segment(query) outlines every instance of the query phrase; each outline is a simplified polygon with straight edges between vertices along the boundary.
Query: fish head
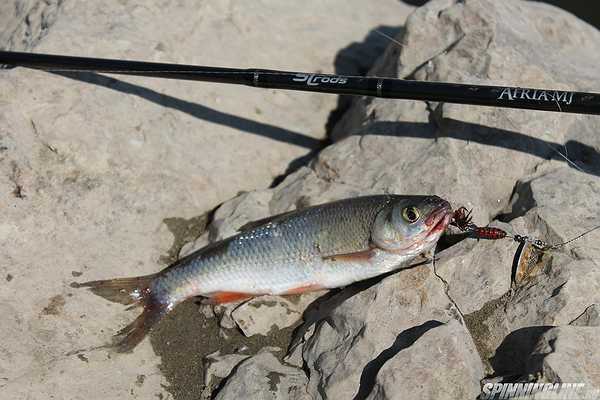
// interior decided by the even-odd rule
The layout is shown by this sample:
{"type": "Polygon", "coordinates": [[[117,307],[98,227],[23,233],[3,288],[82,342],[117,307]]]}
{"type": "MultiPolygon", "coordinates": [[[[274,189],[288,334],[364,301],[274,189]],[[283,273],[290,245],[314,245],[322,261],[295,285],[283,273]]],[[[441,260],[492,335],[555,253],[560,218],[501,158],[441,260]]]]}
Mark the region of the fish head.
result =
{"type": "Polygon", "coordinates": [[[437,196],[398,196],[376,215],[372,231],[372,243],[383,250],[416,255],[433,248],[451,220],[453,212],[449,202],[437,196]]]}

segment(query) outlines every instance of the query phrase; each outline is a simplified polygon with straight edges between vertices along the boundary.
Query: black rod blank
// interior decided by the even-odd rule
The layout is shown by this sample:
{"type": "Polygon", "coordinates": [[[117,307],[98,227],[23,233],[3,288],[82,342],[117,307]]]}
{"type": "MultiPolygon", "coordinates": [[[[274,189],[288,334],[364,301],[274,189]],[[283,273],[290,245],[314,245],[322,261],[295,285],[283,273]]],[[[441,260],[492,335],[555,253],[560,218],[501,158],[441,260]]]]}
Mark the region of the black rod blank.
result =
{"type": "Polygon", "coordinates": [[[256,69],[241,69],[147,62],[79,57],[16,52],[0,51],[0,65],[18,66],[56,72],[92,72],[141,76],[185,80],[191,80],[245,85],[259,87],[350,95],[358,95],[398,99],[420,100],[477,105],[587,114],[600,114],[600,94],[557,90],[501,86],[476,85],[370,77],[336,75],[256,69]]]}

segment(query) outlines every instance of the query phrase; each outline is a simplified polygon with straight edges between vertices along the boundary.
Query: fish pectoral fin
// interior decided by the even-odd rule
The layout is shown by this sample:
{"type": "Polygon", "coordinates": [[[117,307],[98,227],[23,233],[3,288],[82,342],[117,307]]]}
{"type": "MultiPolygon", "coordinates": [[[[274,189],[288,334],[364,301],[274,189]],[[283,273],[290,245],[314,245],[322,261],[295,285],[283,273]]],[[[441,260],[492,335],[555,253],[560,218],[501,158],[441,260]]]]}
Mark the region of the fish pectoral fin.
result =
{"type": "Polygon", "coordinates": [[[222,291],[224,292],[215,292],[211,294],[206,296],[207,298],[202,301],[203,304],[208,304],[213,305],[229,303],[245,300],[256,296],[251,294],[246,293],[232,292],[228,292],[222,291]]]}
{"type": "Polygon", "coordinates": [[[433,252],[425,252],[427,253],[422,253],[417,256],[411,260],[408,264],[410,267],[414,267],[431,263],[434,259],[434,257],[433,252]]]}
{"type": "Polygon", "coordinates": [[[342,254],[323,256],[323,260],[337,261],[360,262],[364,262],[369,260],[375,255],[374,249],[370,248],[369,249],[363,250],[357,252],[342,254]]]}

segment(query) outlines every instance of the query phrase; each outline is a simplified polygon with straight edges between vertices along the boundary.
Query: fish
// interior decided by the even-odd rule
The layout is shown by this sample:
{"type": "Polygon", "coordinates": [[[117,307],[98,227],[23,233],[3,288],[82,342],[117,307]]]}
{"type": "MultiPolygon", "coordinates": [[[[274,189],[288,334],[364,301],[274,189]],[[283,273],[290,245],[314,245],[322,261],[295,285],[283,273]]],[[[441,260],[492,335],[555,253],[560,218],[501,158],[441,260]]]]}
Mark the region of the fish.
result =
{"type": "Polygon", "coordinates": [[[178,304],[187,299],[202,296],[209,304],[220,304],[242,300],[261,295],[290,295],[312,291],[342,287],[404,267],[412,260],[432,250],[452,219],[453,213],[449,202],[437,196],[391,195],[364,196],[340,200],[274,216],[245,225],[233,236],[208,245],[181,259],[159,272],[144,276],[91,281],[77,284],[108,300],[134,307],[141,306],[142,312],[136,319],[117,333],[110,346],[118,352],[129,352],[139,344],[158,321],[178,304]]]}

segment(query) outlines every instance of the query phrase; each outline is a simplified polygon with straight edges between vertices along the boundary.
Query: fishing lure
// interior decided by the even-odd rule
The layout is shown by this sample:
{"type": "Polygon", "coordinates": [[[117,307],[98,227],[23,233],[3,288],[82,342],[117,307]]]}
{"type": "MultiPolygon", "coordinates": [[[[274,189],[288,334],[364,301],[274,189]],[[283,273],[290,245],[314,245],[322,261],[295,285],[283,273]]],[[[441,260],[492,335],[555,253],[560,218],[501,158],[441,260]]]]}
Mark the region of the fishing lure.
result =
{"type": "Polygon", "coordinates": [[[472,231],[473,236],[478,239],[497,240],[505,238],[508,235],[506,231],[496,227],[475,227],[472,231]]]}
{"type": "Polygon", "coordinates": [[[544,254],[562,247],[588,234],[597,229],[600,229],[600,225],[592,228],[571,239],[561,243],[551,244],[542,240],[525,235],[515,234],[511,235],[503,229],[496,227],[480,227],[473,223],[471,215],[472,210],[468,210],[464,207],[460,207],[453,212],[450,224],[456,227],[461,231],[476,239],[497,240],[507,238],[511,239],[519,244],[514,258],[511,279],[517,286],[521,285],[532,277],[536,275],[542,267],[540,263],[544,254]]]}
{"type": "Polygon", "coordinates": [[[493,227],[477,227],[472,221],[472,210],[469,210],[464,207],[459,207],[453,214],[453,219],[451,223],[462,231],[471,234],[472,237],[479,239],[496,240],[504,238],[507,236],[507,232],[499,228],[493,227]]]}
{"type": "Polygon", "coordinates": [[[600,225],[592,228],[573,238],[561,243],[551,244],[540,239],[530,237],[530,236],[516,234],[512,235],[500,228],[494,227],[480,227],[472,222],[472,210],[469,210],[464,207],[460,207],[454,211],[450,225],[456,226],[461,231],[470,234],[472,238],[490,240],[500,240],[508,237],[521,244],[528,244],[541,251],[555,250],[568,244],[600,228],[600,225]]]}
{"type": "Polygon", "coordinates": [[[471,216],[472,210],[469,210],[463,206],[462,206],[454,211],[452,220],[451,225],[455,226],[465,233],[471,230],[476,227],[472,222],[472,218],[471,216]]]}

